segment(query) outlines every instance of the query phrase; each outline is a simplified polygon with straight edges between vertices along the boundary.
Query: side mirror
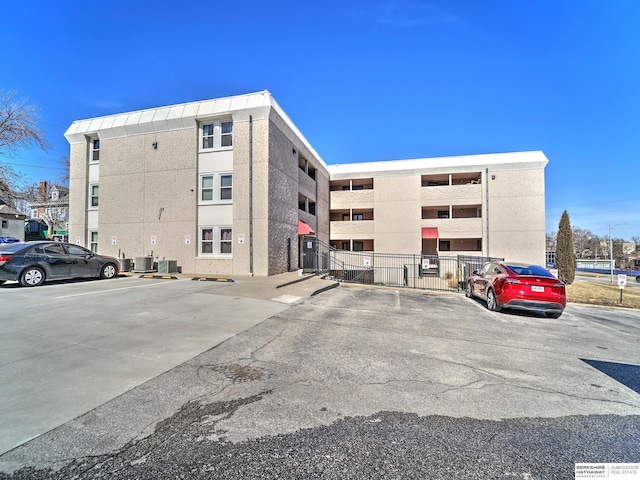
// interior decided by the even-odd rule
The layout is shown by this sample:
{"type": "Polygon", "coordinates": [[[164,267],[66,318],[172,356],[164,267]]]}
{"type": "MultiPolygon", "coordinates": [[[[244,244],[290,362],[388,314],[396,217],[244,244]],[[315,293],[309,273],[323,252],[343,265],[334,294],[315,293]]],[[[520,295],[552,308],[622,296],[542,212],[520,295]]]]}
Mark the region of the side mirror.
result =
{"type": "Polygon", "coordinates": [[[477,270],[475,270],[471,273],[474,275],[478,275],[479,273],[479,271],[477,270]]]}

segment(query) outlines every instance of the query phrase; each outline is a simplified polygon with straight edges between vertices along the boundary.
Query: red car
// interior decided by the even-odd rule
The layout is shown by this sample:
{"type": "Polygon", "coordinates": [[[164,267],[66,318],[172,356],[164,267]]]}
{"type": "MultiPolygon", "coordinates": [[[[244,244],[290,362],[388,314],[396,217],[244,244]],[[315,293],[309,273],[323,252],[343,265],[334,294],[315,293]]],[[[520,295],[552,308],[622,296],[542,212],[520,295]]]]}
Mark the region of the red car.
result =
{"type": "Polygon", "coordinates": [[[474,271],[466,285],[466,297],[479,297],[486,301],[488,309],[494,311],[499,311],[503,308],[507,308],[541,312],[553,318],[559,318],[566,306],[566,299],[565,284],[552,275],[549,271],[541,266],[519,263],[491,262],[484,265],[480,271],[474,271]]]}

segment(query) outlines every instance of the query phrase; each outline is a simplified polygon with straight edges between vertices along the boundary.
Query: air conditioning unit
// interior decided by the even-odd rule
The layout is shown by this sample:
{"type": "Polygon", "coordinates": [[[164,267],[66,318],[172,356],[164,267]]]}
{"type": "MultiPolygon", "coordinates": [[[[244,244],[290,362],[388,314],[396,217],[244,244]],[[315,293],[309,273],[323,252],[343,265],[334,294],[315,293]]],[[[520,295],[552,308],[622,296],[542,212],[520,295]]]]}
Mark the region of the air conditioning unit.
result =
{"type": "Polygon", "coordinates": [[[177,261],[175,260],[160,260],[158,263],[158,273],[162,273],[166,274],[170,273],[174,273],[178,271],[177,265],[177,261]]]}
{"type": "Polygon", "coordinates": [[[131,271],[132,263],[132,259],[122,258],[120,260],[119,258],[120,266],[120,270],[123,272],[127,272],[131,271]]]}
{"type": "Polygon", "coordinates": [[[148,272],[153,271],[153,257],[149,256],[144,257],[135,257],[134,267],[136,272],[148,272]]]}

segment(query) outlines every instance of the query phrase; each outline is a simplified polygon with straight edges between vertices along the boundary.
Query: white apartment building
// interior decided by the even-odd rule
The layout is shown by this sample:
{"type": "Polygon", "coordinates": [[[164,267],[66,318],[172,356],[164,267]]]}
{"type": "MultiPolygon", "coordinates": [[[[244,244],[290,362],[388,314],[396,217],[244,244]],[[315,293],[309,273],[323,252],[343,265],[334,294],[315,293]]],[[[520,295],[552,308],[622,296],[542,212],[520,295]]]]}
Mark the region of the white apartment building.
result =
{"type": "Polygon", "coordinates": [[[105,254],[127,258],[152,257],[155,261],[172,260],[185,272],[200,274],[251,274],[267,276],[298,268],[300,244],[306,234],[329,242],[328,174],[325,164],[268,92],[264,92],[170,106],[77,121],[64,134],[70,144],[70,203],[69,240],[105,254]]]}
{"type": "Polygon", "coordinates": [[[540,152],[532,152],[363,163],[327,166],[268,91],[74,121],[65,134],[71,148],[69,241],[121,258],[143,257],[175,261],[184,273],[225,275],[272,275],[303,267],[307,239],[314,238],[340,249],[397,253],[454,254],[458,252],[542,263],[545,255],[544,194],[544,168],[548,159],[540,152]]]}
{"type": "Polygon", "coordinates": [[[545,207],[544,168],[549,161],[541,151],[511,153],[330,165],[330,230],[331,246],[337,249],[432,255],[465,255],[502,257],[509,260],[545,264],[545,207]]]}

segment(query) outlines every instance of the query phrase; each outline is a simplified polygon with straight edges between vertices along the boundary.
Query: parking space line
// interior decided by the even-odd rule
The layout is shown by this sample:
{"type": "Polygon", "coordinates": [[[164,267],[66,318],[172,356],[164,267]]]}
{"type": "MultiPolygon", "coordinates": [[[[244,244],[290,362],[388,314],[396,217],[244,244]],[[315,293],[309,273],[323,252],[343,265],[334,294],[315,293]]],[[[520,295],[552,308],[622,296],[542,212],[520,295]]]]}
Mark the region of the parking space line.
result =
{"type": "MultiPolygon", "coordinates": [[[[83,296],[97,294],[101,294],[113,292],[117,291],[134,289],[160,285],[175,285],[175,282],[169,282],[171,283],[163,282],[158,282],[154,283],[149,283],[142,285],[112,289],[108,290],[104,290],[89,292],[75,294],[60,296],[56,297],[56,299],[62,299],[83,296]]],[[[177,280],[178,282],[187,281],[187,279],[182,280],[177,280]]]]}

